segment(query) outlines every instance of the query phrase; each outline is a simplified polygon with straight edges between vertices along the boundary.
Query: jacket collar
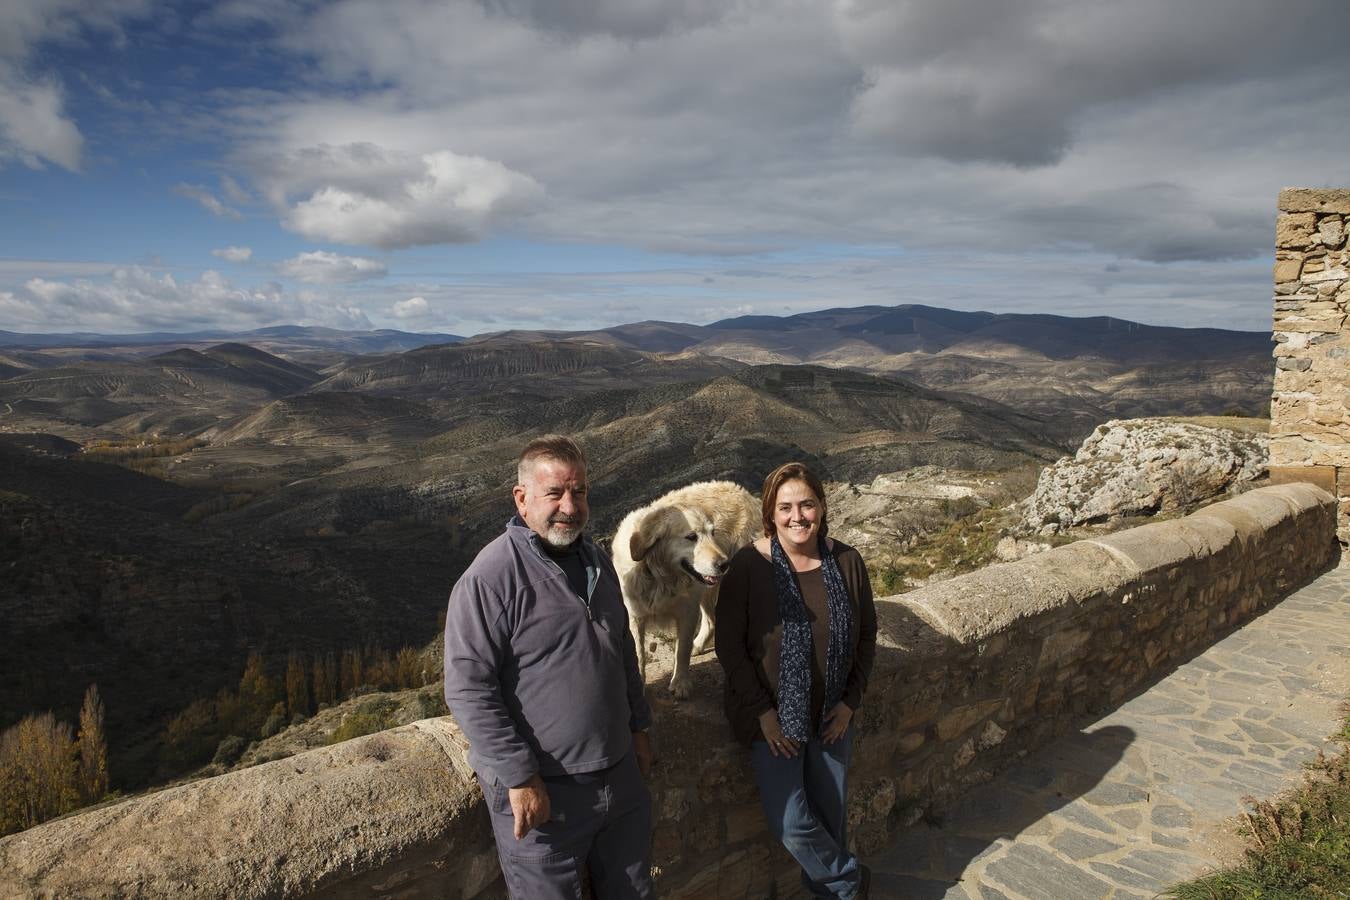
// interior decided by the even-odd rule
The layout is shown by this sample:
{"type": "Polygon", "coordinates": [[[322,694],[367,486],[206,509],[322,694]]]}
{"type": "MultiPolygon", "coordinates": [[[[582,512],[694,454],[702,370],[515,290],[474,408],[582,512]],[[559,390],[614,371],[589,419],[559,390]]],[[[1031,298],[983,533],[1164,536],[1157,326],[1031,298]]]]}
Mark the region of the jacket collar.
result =
{"type": "MultiPolygon", "coordinates": [[[[507,532],[517,541],[524,540],[535,554],[543,560],[555,566],[558,566],[545,548],[543,539],[529,527],[517,513],[506,524],[507,532]]],[[[587,601],[592,596],[602,571],[602,565],[599,559],[600,549],[583,533],[578,539],[579,547],[587,574],[587,601]]]]}

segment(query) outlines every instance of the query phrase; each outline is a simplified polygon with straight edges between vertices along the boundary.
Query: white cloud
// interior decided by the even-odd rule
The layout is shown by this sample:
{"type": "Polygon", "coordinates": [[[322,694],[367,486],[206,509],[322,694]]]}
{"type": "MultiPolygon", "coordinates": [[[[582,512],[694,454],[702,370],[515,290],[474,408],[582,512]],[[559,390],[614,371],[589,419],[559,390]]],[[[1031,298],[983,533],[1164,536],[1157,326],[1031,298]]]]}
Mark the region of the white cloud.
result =
{"type": "Polygon", "coordinates": [[[542,194],[542,187],[532,178],[489,159],[439,150],[423,153],[399,152],[369,143],[309,146],[273,155],[261,163],[260,179],[286,227],[308,238],[387,249],[478,240],[490,226],[528,209],[542,194]]]}
{"type": "Polygon", "coordinates": [[[527,20],[543,28],[571,34],[604,34],[622,38],[652,38],[677,30],[708,25],[724,17],[732,6],[724,0],[481,0],[485,9],[501,12],[527,20]]]}
{"type": "Polygon", "coordinates": [[[379,6],[340,0],[320,7],[283,37],[283,48],[316,60],[315,89],[242,109],[236,163],[276,208],[284,224],[312,239],[388,247],[511,235],[705,255],[750,254],[820,242],[934,247],[965,240],[995,250],[1093,249],[1146,260],[1235,258],[1264,251],[1272,200],[1293,167],[1317,184],[1350,179],[1350,165],[1335,150],[1343,100],[1320,87],[1350,72],[1338,54],[1294,52],[1301,27],[1333,0],[1292,0],[1288,16],[1263,0],[1193,0],[1210,14],[1196,17],[1163,0],[1144,0],[1127,10],[1107,0],[1008,0],[993,9],[981,0],[937,4],[886,0],[758,0],[713,7],[695,0],[663,5],[486,0],[481,4],[395,0],[379,6]],[[452,159],[488,160],[548,188],[547,202],[522,203],[486,217],[442,196],[427,159],[450,148],[452,159]],[[1258,48],[1268,40],[1287,51],[1279,65],[1258,48]]]}
{"type": "Polygon", "coordinates": [[[244,205],[254,202],[254,198],[232,177],[228,175],[222,175],[220,179],[222,191],[229,200],[234,203],[244,205]]]}
{"type": "Polygon", "coordinates": [[[346,256],[325,251],[313,251],[300,254],[279,264],[278,272],[284,276],[311,283],[324,284],[348,283],[382,277],[388,273],[385,263],[366,258],[346,256]]]}
{"type": "Polygon", "coordinates": [[[105,0],[92,4],[84,0],[4,0],[4,28],[0,30],[0,58],[23,60],[31,56],[35,48],[44,41],[76,42],[84,32],[95,32],[99,39],[116,46],[124,43],[122,25],[125,20],[143,16],[151,10],[152,0],[105,0]]]}
{"type": "Polygon", "coordinates": [[[0,292],[0,319],[28,330],[67,329],[103,331],[111,333],[144,330],[174,330],[209,327],[249,328],[278,323],[314,324],[342,328],[370,328],[370,322],[358,307],[312,292],[289,293],[278,285],[238,286],[211,269],[186,282],[167,273],[159,275],[138,265],[116,269],[108,279],[61,281],[33,277],[15,291],[0,292]]]}
{"type": "MultiPolygon", "coordinates": [[[[269,206],[280,223],[322,246],[400,247],[502,237],[546,242],[544,260],[573,248],[590,273],[567,281],[488,271],[485,284],[409,284],[404,277],[347,285],[341,296],[393,324],[396,304],[418,295],[428,302],[426,323],[529,325],[567,318],[602,323],[751,305],[764,312],[848,303],[1023,304],[1023,308],[1087,312],[1110,299],[1112,314],[1173,320],[1222,308],[1209,284],[1267,316],[1269,267],[1206,263],[1269,255],[1275,193],[1284,183],[1350,184],[1350,159],[1342,151],[1345,98],[1331,87],[1350,78],[1350,63],[1337,45],[1343,0],[1138,0],[953,0],[940,4],[915,0],[482,0],[475,2],[332,0],[232,0],[178,16],[178,33],[223,48],[254,39],[269,78],[248,82],[255,60],[232,59],[229,79],[213,80],[210,51],[180,83],[141,87],[103,79],[154,110],[118,109],[118,129],[89,135],[90,147],[113,157],[136,128],[175,147],[188,134],[207,175],[185,176],[194,200],[225,215],[269,206]],[[925,268],[892,267],[874,281],[833,261],[900,246],[907,255],[962,248],[925,268]],[[633,247],[708,263],[693,281],[630,273],[645,257],[633,247]],[[736,269],[783,273],[779,279],[724,275],[710,256],[752,256],[736,269]],[[1104,295],[1095,287],[1106,262],[1150,279],[1110,278],[1104,295]],[[1007,253],[1036,257],[1038,266],[1010,264],[1007,253]],[[209,158],[218,138],[225,158],[209,158]]],[[[390,257],[397,276],[502,268],[502,244],[390,257]]],[[[72,17],[76,0],[0,0],[30,11],[48,6],[72,17]]],[[[75,159],[58,140],[29,164],[75,159]]],[[[41,34],[58,35],[63,18],[43,12],[41,34]]],[[[361,270],[318,264],[323,278],[361,270]]],[[[0,288],[23,300],[17,275],[0,288]]],[[[73,96],[53,114],[71,120],[73,96]]],[[[25,67],[25,84],[48,83],[25,67]]]]}
{"type": "Polygon", "coordinates": [[[11,287],[31,277],[64,278],[86,276],[106,276],[120,266],[116,263],[87,261],[55,260],[32,260],[10,259],[0,261],[0,286],[11,287]]]}
{"type": "Polygon", "coordinates": [[[79,0],[5,0],[1,11],[4,26],[0,28],[0,164],[14,159],[31,168],[40,168],[48,162],[76,172],[81,166],[84,147],[84,136],[66,110],[66,94],[58,74],[35,67],[38,48],[46,42],[72,43],[91,33],[96,40],[115,45],[122,40],[121,21],[144,14],[149,9],[149,0],[108,0],[93,5],[79,0]]]}
{"type": "Polygon", "coordinates": [[[393,303],[390,312],[397,319],[408,319],[425,317],[430,311],[429,305],[425,298],[418,296],[393,303]]]}
{"type": "Polygon", "coordinates": [[[1183,7],[1170,0],[1006,0],[992,5],[985,0],[837,0],[836,20],[841,40],[867,73],[851,109],[858,134],[882,140],[899,153],[962,161],[987,160],[1023,167],[1050,165],[1062,159],[1074,143],[1078,126],[1088,112],[1122,102],[1147,101],[1187,87],[1284,74],[1318,64],[1339,47],[1339,35],[1317,25],[1344,10],[1340,0],[1290,0],[1275,6],[1265,0],[1189,0],[1183,7]]]}
{"type": "Polygon", "coordinates": [[[72,171],[80,169],[84,139],[73,121],[66,117],[64,110],[64,91],[55,80],[29,80],[12,67],[0,63],[0,163],[7,158],[16,159],[31,168],[41,168],[44,162],[50,162],[72,171]]]}
{"type": "Polygon", "coordinates": [[[1105,253],[971,253],[964,246],[919,252],[879,248],[808,259],[778,258],[764,269],[727,268],[724,260],[689,261],[676,268],[609,272],[485,273],[411,284],[379,285],[358,300],[377,324],[402,328],[393,307],[412,291],[427,301],[428,313],[416,321],[419,330],[451,331],[466,335],[512,328],[582,330],[653,319],[705,323],[740,314],[786,315],[828,308],[912,303],[961,310],[985,310],[998,313],[1045,312],[1068,316],[1110,315],[1148,323],[1191,327],[1208,326],[1263,331],[1269,328],[1269,290],[1249,291],[1252,280],[1269,282],[1269,262],[1265,259],[1237,262],[1116,263],[1116,271],[1105,270],[1117,258],[1105,253]]]}
{"type": "Polygon", "coordinates": [[[248,247],[234,246],[230,246],[225,248],[213,249],[210,253],[214,256],[233,263],[243,263],[249,261],[252,256],[252,249],[248,247]]]}
{"type": "Polygon", "coordinates": [[[237,210],[224,204],[208,189],[204,186],[186,183],[178,183],[173,186],[173,191],[178,195],[195,201],[214,216],[237,220],[242,219],[242,214],[237,210]]]}

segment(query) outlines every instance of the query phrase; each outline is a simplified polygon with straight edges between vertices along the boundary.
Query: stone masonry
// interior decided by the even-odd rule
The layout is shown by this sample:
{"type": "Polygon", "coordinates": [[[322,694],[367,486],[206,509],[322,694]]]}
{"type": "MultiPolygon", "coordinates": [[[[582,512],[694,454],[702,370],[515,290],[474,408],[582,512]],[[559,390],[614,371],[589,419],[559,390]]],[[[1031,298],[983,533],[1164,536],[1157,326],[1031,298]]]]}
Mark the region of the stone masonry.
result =
{"type": "Polygon", "coordinates": [[[1350,544],[1350,329],[1346,328],[1350,305],[1350,248],[1346,241],[1350,220],[1350,190],[1287,188],[1279,196],[1274,273],[1274,330],[1276,369],[1271,409],[1270,471],[1272,483],[1309,481],[1339,498],[1338,537],[1343,545],[1350,544]]]}

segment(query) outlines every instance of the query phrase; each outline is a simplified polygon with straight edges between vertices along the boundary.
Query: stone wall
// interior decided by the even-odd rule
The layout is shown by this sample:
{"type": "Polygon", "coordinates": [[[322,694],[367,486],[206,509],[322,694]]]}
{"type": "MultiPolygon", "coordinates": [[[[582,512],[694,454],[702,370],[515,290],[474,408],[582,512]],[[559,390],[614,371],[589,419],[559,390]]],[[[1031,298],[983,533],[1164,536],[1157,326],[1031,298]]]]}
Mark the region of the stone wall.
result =
{"type": "MultiPolygon", "coordinates": [[[[1335,499],[1313,485],[1292,484],[1260,489],[1181,518],[1077,543],[879,602],[880,645],[873,679],[859,714],[850,808],[851,840],[864,854],[882,846],[894,829],[941,810],[950,799],[1036,746],[1077,726],[1084,715],[1107,710],[1329,566],[1335,554],[1335,499]]],[[[287,897],[476,898],[502,895],[484,808],[454,723],[444,717],[78,814],[0,840],[0,897],[287,897]]],[[[697,697],[678,705],[653,681],[659,761],[652,779],[656,816],[653,853],[663,897],[754,897],[791,895],[797,876],[790,858],[767,837],[744,749],[732,743],[720,712],[721,675],[714,660],[695,665],[697,697]]]]}
{"type": "Polygon", "coordinates": [[[1274,316],[1276,370],[1271,410],[1270,480],[1275,483],[1309,480],[1336,496],[1340,503],[1338,537],[1343,544],[1350,544],[1350,329],[1345,325],[1350,308],[1350,249],[1346,240],[1350,222],[1350,190],[1289,188],[1280,193],[1276,237],[1274,316]]]}

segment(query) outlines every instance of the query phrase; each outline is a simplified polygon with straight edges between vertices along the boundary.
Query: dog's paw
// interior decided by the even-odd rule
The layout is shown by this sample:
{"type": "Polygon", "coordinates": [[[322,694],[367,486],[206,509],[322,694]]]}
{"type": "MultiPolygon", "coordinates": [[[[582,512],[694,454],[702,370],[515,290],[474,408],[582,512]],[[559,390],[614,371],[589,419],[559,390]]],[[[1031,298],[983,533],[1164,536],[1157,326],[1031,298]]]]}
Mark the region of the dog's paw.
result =
{"type": "Polygon", "coordinates": [[[687,674],[673,676],[669,687],[675,700],[687,700],[692,694],[692,678],[687,674]]]}

